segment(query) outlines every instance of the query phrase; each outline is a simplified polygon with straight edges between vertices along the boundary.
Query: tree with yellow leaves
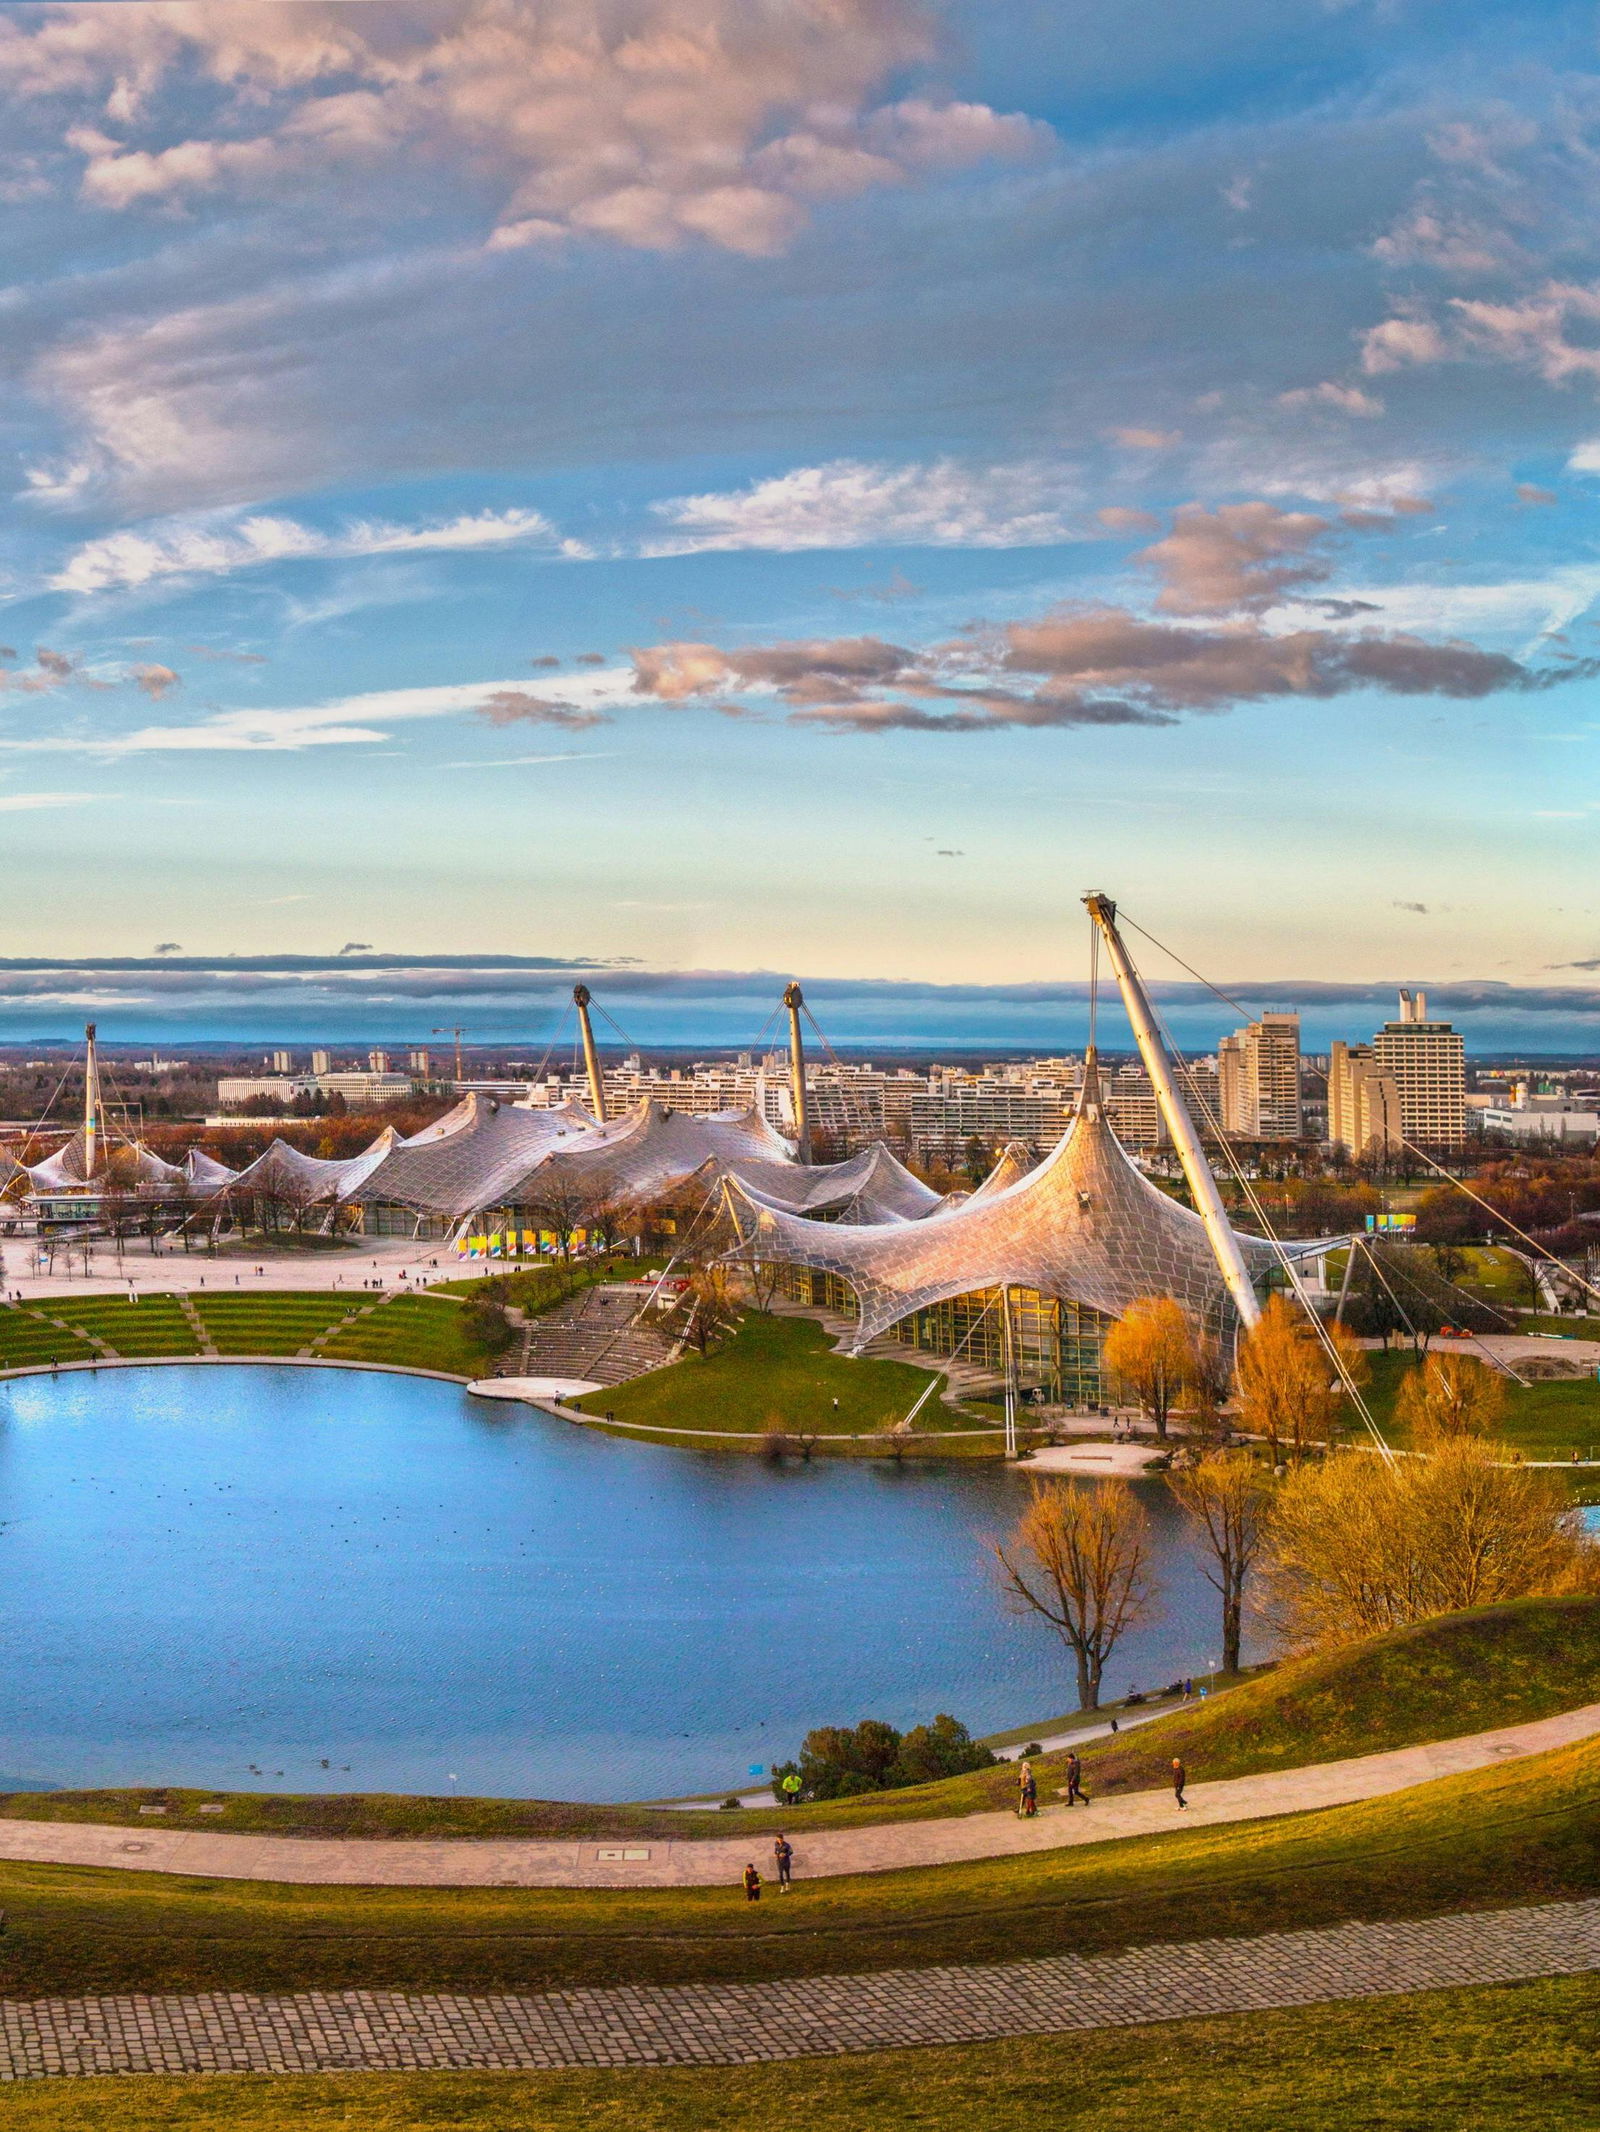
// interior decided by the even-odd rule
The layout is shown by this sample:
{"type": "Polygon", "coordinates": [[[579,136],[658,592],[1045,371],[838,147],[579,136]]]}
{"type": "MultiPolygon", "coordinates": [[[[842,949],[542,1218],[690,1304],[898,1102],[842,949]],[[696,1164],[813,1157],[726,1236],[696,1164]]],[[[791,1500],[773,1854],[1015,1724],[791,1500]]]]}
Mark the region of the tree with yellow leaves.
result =
{"type": "Polygon", "coordinates": [[[1176,1469],[1170,1476],[1171,1490],[1211,1556],[1204,1572],[1222,1600],[1222,1663],[1225,1674],[1239,1672],[1244,1596],[1265,1538],[1273,1484],[1248,1451],[1209,1451],[1192,1465],[1176,1469]]]}
{"type": "Polygon", "coordinates": [[[1166,1439],[1172,1409],[1199,1374],[1201,1360],[1194,1325],[1180,1305],[1169,1297],[1148,1297],[1134,1300],[1105,1336],[1102,1365],[1111,1382],[1153,1422],[1158,1438],[1166,1439]]]}
{"type": "Polygon", "coordinates": [[[1348,1396],[1347,1380],[1359,1387],[1367,1380],[1368,1368],[1363,1350],[1343,1327],[1335,1324],[1321,1328],[1340,1360],[1337,1367],[1310,1319],[1280,1293],[1269,1298],[1259,1321],[1240,1338],[1234,1378],[1238,1425],[1243,1432],[1266,1438],[1273,1464],[1279,1463],[1286,1449],[1298,1463],[1310,1444],[1331,1443],[1337,1436],[1348,1396]]]}
{"type": "Polygon", "coordinates": [[[1333,1646],[1434,1616],[1526,1596],[1596,1589],[1600,1582],[1600,1550],[1583,1536],[1559,1479],[1550,1474],[1499,1462],[1492,1447],[1466,1436],[1446,1440],[1429,1456],[1387,1460],[1350,1451],[1301,1467],[1282,1484],[1275,1501],[1262,1563],[1267,1615],[1293,1649],[1333,1646]]]}
{"type": "Polygon", "coordinates": [[[1507,1401],[1503,1377],[1475,1357],[1455,1353],[1431,1354],[1402,1380],[1395,1406],[1395,1418],[1408,1426],[1413,1447],[1428,1450],[1441,1443],[1460,1438],[1481,1438],[1494,1435],[1505,1417],[1507,1401]]]}

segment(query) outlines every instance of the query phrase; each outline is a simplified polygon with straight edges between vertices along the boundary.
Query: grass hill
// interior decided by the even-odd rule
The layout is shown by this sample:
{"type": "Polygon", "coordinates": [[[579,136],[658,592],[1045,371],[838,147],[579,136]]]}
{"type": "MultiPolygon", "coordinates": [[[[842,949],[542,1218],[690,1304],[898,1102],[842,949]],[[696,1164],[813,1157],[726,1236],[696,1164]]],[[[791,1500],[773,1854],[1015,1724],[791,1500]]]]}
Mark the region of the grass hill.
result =
{"type": "Polygon", "coordinates": [[[1130,1734],[1092,1743],[1082,1754],[1095,1786],[1108,1793],[1150,1788],[1165,1781],[1172,1756],[1181,1756],[1196,1777],[1223,1778],[1368,1754],[1522,1722],[1600,1701],[1600,1597],[1525,1600],[1426,1621],[1323,1654],[1290,1662],[1215,1699],[1179,1710],[1130,1734]]]}

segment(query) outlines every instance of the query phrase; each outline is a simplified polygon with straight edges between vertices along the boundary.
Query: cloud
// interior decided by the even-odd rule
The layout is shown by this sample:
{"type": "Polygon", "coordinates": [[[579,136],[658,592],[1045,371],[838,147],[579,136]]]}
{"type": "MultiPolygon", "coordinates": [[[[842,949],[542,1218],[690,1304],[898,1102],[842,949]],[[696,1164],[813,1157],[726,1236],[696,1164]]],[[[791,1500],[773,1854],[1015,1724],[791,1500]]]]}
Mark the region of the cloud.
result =
{"type": "Polygon", "coordinates": [[[408,526],[378,521],[355,521],[337,532],[323,532],[286,517],[258,514],[125,530],[102,536],[79,547],[50,581],[52,589],[80,594],[137,588],[162,579],[228,575],[245,568],[304,559],[342,559],[436,551],[462,551],[531,541],[556,553],[581,553],[575,544],[563,542],[550,522],[536,510],[512,509],[408,526]]]}
{"type": "Polygon", "coordinates": [[[1392,907],[1407,912],[1420,915],[1429,915],[1430,907],[1424,903],[1411,901],[1395,900],[1392,907]]]}
{"type": "Polygon", "coordinates": [[[1556,493],[1548,488],[1528,482],[1516,483],[1515,492],[1518,502],[1523,505],[1532,507],[1553,506],[1559,501],[1556,493]]]}
{"type": "Polygon", "coordinates": [[[1111,440],[1125,448],[1151,452],[1168,451],[1182,442],[1182,433],[1175,430],[1158,430],[1153,428],[1133,426],[1129,427],[1114,427],[1109,433],[1111,440]]]}
{"type": "Polygon", "coordinates": [[[371,952],[372,943],[346,942],[339,952],[342,957],[346,957],[356,954],[367,954],[371,952]]]}
{"type": "Polygon", "coordinates": [[[155,956],[162,957],[176,954],[181,952],[181,944],[176,942],[163,942],[156,945],[152,952],[155,956]]]}
{"type": "Polygon", "coordinates": [[[1145,619],[1119,608],[1061,608],[1030,622],[1011,622],[951,643],[916,650],[871,637],[792,641],[732,649],[684,640],[634,652],[635,691],[668,705],[711,700],[731,690],[771,695],[785,706],[790,722],[855,733],[914,731],[950,734],[1025,728],[1170,725],[1186,714],[1219,714],[1241,703],[1283,699],[1325,700],[1364,689],[1474,701],[1497,691],[1541,688],[1597,670],[1597,662],[1579,660],[1536,671],[1501,653],[1396,632],[1301,629],[1273,634],[1253,618],[1200,626],[1145,619]]]}
{"type": "Polygon", "coordinates": [[[0,811],[17,812],[71,807],[91,803],[104,797],[104,794],[77,792],[36,792],[0,795],[0,811]]]}
{"type": "Polygon", "coordinates": [[[1361,334],[1362,369],[1370,375],[1379,375],[1411,366],[1429,365],[1445,360],[1449,352],[1448,344],[1437,326],[1430,319],[1414,316],[1397,316],[1386,320],[1361,334]]]}
{"type": "Polygon", "coordinates": [[[160,664],[147,664],[134,667],[129,676],[145,694],[154,700],[158,700],[181,683],[181,677],[171,667],[160,664]]]}
{"type": "Polygon", "coordinates": [[[1140,556],[1163,580],[1157,606],[1163,612],[1185,615],[1246,609],[1263,610],[1299,586],[1321,582],[1329,575],[1329,565],[1309,552],[1330,530],[1328,521],[1310,513],[1284,511],[1266,501],[1224,505],[1211,512],[1196,503],[1177,510],[1169,533],[1140,556]]]}
{"type": "Polygon", "coordinates": [[[884,93],[937,58],[929,16],[911,0],[802,0],[754,10],[743,0],[639,0],[615,10],[584,0],[438,0],[414,9],[370,9],[305,0],[293,8],[81,5],[72,0],[0,37],[0,72],[21,99],[66,95],[102,105],[102,119],[68,128],[67,145],[81,158],[84,203],[107,213],[172,209],[209,195],[286,201],[320,187],[379,187],[441,163],[475,176],[499,208],[489,243],[502,250],[559,242],[565,232],[599,233],[625,245],[661,251],[697,239],[756,257],[784,249],[805,221],[808,204],[987,160],[1034,156],[1050,135],[1039,123],[973,102],[884,93]]]}
{"type": "Polygon", "coordinates": [[[516,723],[548,725],[573,729],[586,728],[608,722],[607,715],[598,709],[581,707],[570,702],[541,698],[519,689],[503,688],[493,692],[475,707],[476,715],[497,728],[516,723]]]}
{"type": "MultiPolygon", "coordinates": [[[[492,680],[365,693],[318,704],[219,711],[188,725],[145,726],[125,733],[72,733],[0,740],[0,752],[31,754],[73,753],[111,758],[149,753],[221,752],[226,753],[296,752],[315,747],[383,744],[395,725],[473,712],[499,695],[514,697],[522,692],[517,681],[492,680]]],[[[572,677],[568,693],[580,697],[572,718],[544,722],[581,725],[599,722],[599,706],[627,701],[633,680],[631,669],[618,668],[572,677]]]]}
{"type": "Polygon", "coordinates": [[[1375,419],[1385,414],[1384,402],[1359,388],[1328,381],[1312,387],[1294,389],[1278,395],[1278,404],[1286,408],[1308,410],[1324,409],[1362,419],[1375,419]]]}
{"type": "Polygon", "coordinates": [[[644,542],[645,555],[670,555],[745,549],[788,552],[884,545],[1003,548],[1053,544],[1072,538],[1077,483],[1058,463],[1036,463],[976,468],[949,459],[905,466],[841,460],[764,479],[740,491],[683,496],[653,503],[651,513],[673,530],[669,536],[644,542]]]}

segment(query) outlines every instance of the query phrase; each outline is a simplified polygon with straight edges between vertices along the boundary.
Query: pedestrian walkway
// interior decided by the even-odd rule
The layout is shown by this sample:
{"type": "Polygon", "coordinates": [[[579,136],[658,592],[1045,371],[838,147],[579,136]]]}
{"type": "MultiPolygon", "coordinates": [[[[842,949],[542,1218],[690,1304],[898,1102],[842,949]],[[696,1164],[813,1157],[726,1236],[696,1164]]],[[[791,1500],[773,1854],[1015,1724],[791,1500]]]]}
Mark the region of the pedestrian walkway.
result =
{"type": "Polygon", "coordinates": [[[265,1995],[233,1993],[15,2001],[0,2005],[0,2080],[115,2074],[272,2073],[721,2065],[1107,2028],[1578,1973],[1600,1968],[1600,1900],[1396,1923],[1356,1923],[1325,1929],[1149,1947],[1114,1954],[726,1985],[629,1986],[525,1996],[355,1991],[265,1995]]]}
{"type": "MultiPolygon", "coordinates": [[[[0,1859],[317,1885],[588,1887],[734,1885],[750,1854],[750,1836],[584,1839],[377,1839],[307,1838],[83,1823],[0,1818],[0,1859]]],[[[1087,1809],[1053,1805],[1026,1822],[1011,1812],[981,1812],[945,1819],[874,1822],[860,1827],[807,1830],[804,1806],[789,1823],[799,1878],[811,1879],[1032,1853],[1168,1830],[1180,1820],[1169,1788],[1098,1799],[1087,1809]]],[[[1600,1704],[1532,1723],[1365,1757],[1189,1786],[1182,1826],[1220,1824],[1355,1803],[1443,1777],[1568,1745],[1600,1733],[1600,1704]]]]}

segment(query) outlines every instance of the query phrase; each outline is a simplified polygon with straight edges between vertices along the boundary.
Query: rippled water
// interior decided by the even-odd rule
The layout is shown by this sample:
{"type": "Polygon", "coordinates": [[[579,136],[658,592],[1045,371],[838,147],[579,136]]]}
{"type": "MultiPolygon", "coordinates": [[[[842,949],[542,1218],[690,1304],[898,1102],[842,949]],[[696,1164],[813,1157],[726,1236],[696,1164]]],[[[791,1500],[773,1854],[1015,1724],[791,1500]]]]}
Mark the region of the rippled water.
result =
{"type": "MultiPolygon", "coordinates": [[[[0,1784],[178,1783],[232,1788],[405,1790],[635,1799],[723,1787],[792,1752],[811,1725],[875,1715],[905,1726],[948,1708],[980,1732],[1039,1719],[1076,1701],[1068,1657],[1042,1624],[1008,1615],[985,1561],[985,1541],[1015,1514],[1025,1490],[1014,1470],[878,1462],[788,1464],[622,1443],[433,1381],[371,1373],[237,1366],[106,1371],[0,1384],[0,1784]]],[[[1162,1618],[1131,1635],[1114,1660],[1107,1692],[1158,1684],[1214,1658],[1216,1605],[1163,1488],[1149,1487],[1168,1595],[1162,1618]]]]}

